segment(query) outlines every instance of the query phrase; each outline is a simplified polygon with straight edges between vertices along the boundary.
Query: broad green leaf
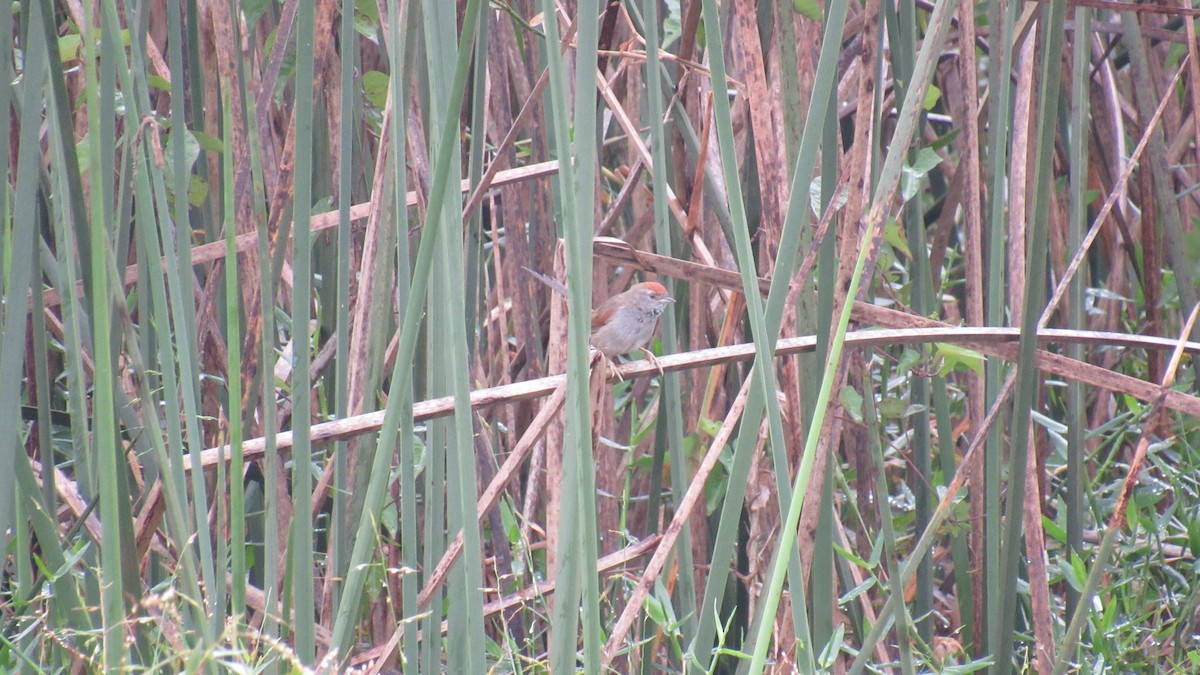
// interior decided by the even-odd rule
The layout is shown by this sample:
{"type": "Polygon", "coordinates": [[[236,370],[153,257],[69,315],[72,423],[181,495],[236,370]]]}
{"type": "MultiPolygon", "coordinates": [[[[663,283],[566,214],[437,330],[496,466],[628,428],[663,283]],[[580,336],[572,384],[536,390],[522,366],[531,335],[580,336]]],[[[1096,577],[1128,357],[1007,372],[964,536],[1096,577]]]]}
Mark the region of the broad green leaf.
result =
{"type": "MultiPolygon", "coordinates": [[[[904,229],[897,220],[890,220],[884,229],[883,241],[899,251],[906,257],[911,259],[912,255],[905,236],[904,229]]],[[[886,269],[881,266],[881,269],[886,269]]]]}
{"type": "Polygon", "coordinates": [[[76,60],[79,56],[79,53],[82,46],[82,39],[78,33],[73,32],[58,38],[58,48],[60,60],[64,63],[76,60]]]}
{"type": "Polygon", "coordinates": [[[922,107],[924,110],[929,111],[933,109],[941,98],[941,91],[935,84],[930,84],[927,89],[923,102],[922,107]]]}
{"type": "Polygon", "coordinates": [[[355,4],[353,21],[356,32],[373,42],[378,38],[380,26],[380,18],[377,4],[371,0],[356,0],[355,4]]]}
{"type": "Polygon", "coordinates": [[[919,150],[915,159],[911,165],[906,164],[902,169],[901,184],[901,193],[903,201],[908,202],[918,193],[925,175],[940,163],[941,158],[932,148],[924,147],[919,150]]]}
{"type": "MultiPolygon", "coordinates": [[[[174,155],[174,148],[173,135],[180,132],[176,129],[171,129],[163,143],[164,157],[164,172],[168,188],[174,185],[174,173],[176,166],[174,155]]],[[[189,174],[199,156],[201,148],[199,143],[193,134],[184,128],[184,147],[183,170],[189,174]]]]}
{"type": "Polygon", "coordinates": [[[883,398],[880,402],[878,408],[880,417],[884,419],[900,419],[906,414],[907,406],[902,398],[891,396],[883,398]]]}
{"type": "MultiPolygon", "coordinates": [[[[810,206],[815,217],[819,219],[824,215],[821,203],[822,191],[822,178],[818,174],[810,183],[809,193],[810,201],[810,206]]],[[[831,206],[836,210],[844,206],[850,193],[846,187],[837,191],[833,196],[831,200],[831,206]]]]}
{"type": "Polygon", "coordinates": [[[963,346],[947,343],[935,343],[936,354],[942,361],[942,365],[939,371],[940,375],[945,376],[961,365],[980,375],[983,375],[983,367],[987,357],[981,353],[963,346]]]}
{"type": "Polygon", "coordinates": [[[862,408],[863,400],[861,395],[854,387],[846,386],[839,391],[839,400],[843,408],[850,417],[857,422],[862,422],[862,408]]]}
{"type": "Polygon", "coordinates": [[[809,19],[816,21],[822,20],[822,9],[820,4],[815,0],[793,0],[793,8],[795,12],[800,14],[809,19]]]}

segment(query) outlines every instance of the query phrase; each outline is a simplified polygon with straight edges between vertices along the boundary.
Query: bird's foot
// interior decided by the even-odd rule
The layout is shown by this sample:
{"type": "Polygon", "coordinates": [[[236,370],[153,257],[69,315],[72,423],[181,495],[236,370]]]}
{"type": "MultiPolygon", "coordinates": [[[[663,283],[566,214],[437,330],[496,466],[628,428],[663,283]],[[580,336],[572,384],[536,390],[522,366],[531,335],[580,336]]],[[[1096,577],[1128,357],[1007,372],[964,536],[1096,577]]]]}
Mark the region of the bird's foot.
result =
{"type": "Polygon", "coordinates": [[[625,381],[618,369],[617,364],[602,352],[596,349],[593,364],[597,362],[602,363],[605,368],[606,375],[606,379],[610,379],[614,377],[620,381],[625,381]]]}
{"type": "Polygon", "coordinates": [[[654,365],[657,370],[660,377],[664,376],[665,374],[660,362],[657,358],[648,348],[642,347],[641,351],[645,354],[647,359],[654,365]]]}

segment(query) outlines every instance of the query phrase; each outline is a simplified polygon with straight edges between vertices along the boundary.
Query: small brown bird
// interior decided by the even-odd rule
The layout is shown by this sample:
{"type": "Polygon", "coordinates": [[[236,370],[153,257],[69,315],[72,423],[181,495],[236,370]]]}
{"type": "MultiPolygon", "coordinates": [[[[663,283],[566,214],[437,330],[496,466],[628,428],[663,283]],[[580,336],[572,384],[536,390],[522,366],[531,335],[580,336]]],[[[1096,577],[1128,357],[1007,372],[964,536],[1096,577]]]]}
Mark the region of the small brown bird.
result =
{"type": "Polygon", "coordinates": [[[611,297],[594,310],[592,316],[591,344],[611,361],[621,355],[640,349],[657,365],[657,359],[645,346],[652,337],[659,317],[669,303],[675,302],[662,284],[655,282],[645,282],[634,285],[624,292],[611,297]]]}
{"type": "MultiPolygon", "coordinates": [[[[666,305],[675,302],[663,285],[657,282],[643,282],[634,285],[624,292],[610,297],[592,312],[590,344],[600,352],[608,363],[610,373],[616,373],[612,362],[620,356],[640,349],[662,374],[662,369],[654,355],[645,347],[652,337],[659,317],[665,309],[666,305]]],[[[528,268],[524,270],[563,296],[567,296],[567,289],[561,282],[528,268]]]]}

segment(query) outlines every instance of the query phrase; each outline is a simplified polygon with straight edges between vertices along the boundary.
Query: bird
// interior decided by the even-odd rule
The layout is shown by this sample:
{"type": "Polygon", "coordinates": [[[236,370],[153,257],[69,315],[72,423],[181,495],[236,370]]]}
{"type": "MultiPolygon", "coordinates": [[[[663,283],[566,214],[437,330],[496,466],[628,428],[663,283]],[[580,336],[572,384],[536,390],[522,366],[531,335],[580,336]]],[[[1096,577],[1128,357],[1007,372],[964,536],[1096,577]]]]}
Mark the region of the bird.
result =
{"type": "MultiPolygon", "coordinates": [[[[610,373],[617,374],[613,362],[621,355],[641,350],[656,367],[661,375],[663,371],[656,357],[645,347],[652,337],[659,318],[668,304],[676,302],[661,283],[651,281],[635,284],[626,291],[608,298],[592,311],[590,343],[606,361],[610,373]]],[[[528,268],[523,269],[555,291],[566,296],[568,291],[561,282],[528,268]]]]}
{"type": "Polygon", "coordinates": [[[609,298],[593,311],[591,322],[592,331],[589,342],[605,357],[612,371],[612,363],[621,355],[640,349],[662,374],[662,368],[654,354],[645,346],[651,340],[660,315],[664,312],[667,305],[676,302],[661,283],[651,281],[636,284],[625,291],[609,298]]]}

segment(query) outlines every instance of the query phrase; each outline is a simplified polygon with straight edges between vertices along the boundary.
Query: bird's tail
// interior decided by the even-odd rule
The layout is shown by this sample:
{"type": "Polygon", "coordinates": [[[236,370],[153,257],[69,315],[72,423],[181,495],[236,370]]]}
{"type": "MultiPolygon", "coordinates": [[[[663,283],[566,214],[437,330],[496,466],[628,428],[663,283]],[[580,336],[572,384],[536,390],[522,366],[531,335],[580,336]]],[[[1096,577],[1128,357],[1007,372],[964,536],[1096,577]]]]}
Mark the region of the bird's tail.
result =
{"type": "Polygon", "coordinates": [[[527,267],[522,266],[523,270],[530,275],[564,297],[570,296],[567,289],[563,283],[545,274],[536,271],[527,267]]]}

